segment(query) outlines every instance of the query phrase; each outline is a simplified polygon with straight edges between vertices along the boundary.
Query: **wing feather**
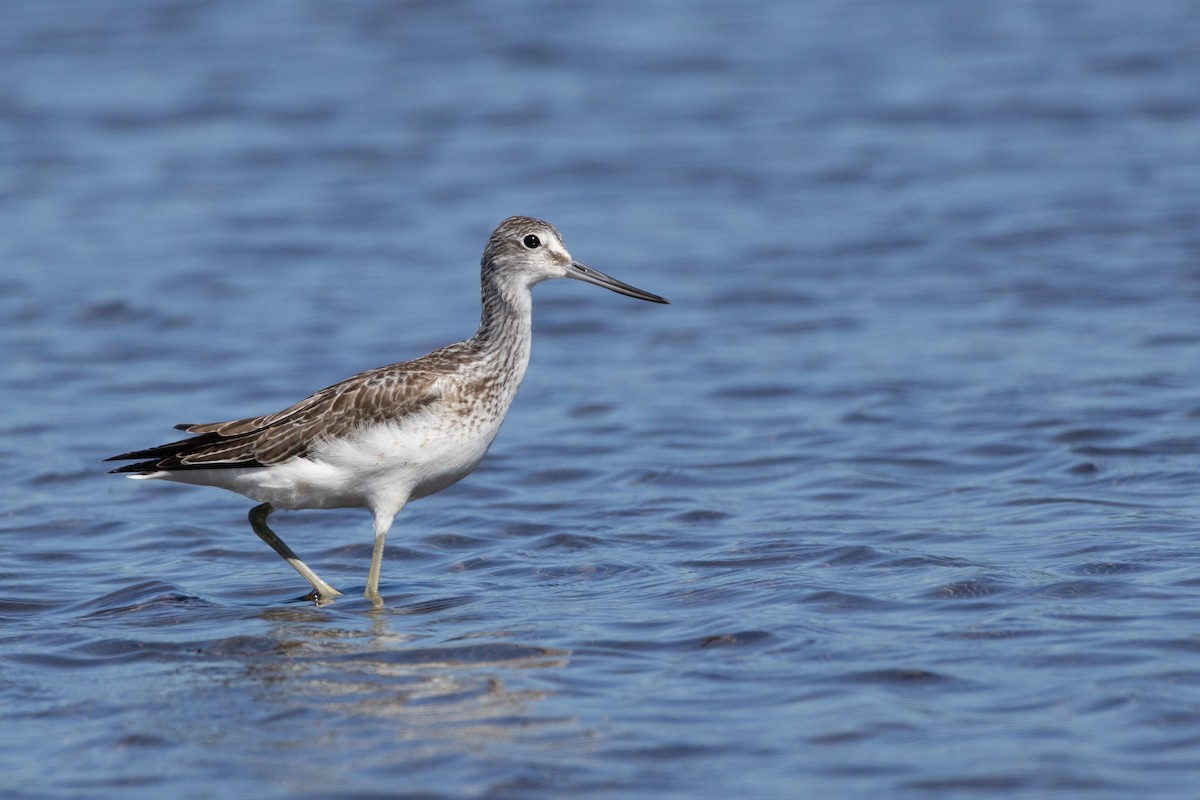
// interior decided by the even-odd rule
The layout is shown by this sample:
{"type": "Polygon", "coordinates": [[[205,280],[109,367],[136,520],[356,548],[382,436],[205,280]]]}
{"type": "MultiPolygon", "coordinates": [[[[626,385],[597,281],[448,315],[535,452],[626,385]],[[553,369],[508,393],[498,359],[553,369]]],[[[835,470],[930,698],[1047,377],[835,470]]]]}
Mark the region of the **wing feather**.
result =
{"type": "Polygon", "coordinates": [[[318,442],[347,436],[363,426],[402,419],[421,410],[441,397],[438,381],[453,370],[450,360],[440,359],[420,365],[416,362],[401,363],[364,373],[322,390],[283,410],[262,416],[221,422],[176,426],[195,436],[148,449],[121,454],[106,460],[147,460],[113,470],[144,473],[165,470],[209,469],[268,466],[307,455],[318,442]]]}

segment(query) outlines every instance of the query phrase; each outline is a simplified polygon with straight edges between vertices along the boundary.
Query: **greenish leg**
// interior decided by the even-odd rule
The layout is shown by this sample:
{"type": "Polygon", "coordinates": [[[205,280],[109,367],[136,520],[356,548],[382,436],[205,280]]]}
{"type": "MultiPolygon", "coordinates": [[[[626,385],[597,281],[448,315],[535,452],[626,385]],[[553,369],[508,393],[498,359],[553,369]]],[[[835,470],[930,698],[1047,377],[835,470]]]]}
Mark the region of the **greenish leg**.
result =
{"type": "Polygon", "coordinates": [[[377,608],[383,606],[383,601],[378,589],[387,533],[391,526],[395,516],[395,512],[376,513],[374,520],[374,532],[375,536],[371,563],[364,595],[377,608]]]}
{"type": "Polygon", "coordinates": [[[299,558],[267,524],[267,519],[274,509],[268,502],[252,508],[249,514],[249,521],[255,533],[312,585],[313,591],[305,598],[314,600],[317,605],[323,605],[343,594],[324,581],[299,558]]]}

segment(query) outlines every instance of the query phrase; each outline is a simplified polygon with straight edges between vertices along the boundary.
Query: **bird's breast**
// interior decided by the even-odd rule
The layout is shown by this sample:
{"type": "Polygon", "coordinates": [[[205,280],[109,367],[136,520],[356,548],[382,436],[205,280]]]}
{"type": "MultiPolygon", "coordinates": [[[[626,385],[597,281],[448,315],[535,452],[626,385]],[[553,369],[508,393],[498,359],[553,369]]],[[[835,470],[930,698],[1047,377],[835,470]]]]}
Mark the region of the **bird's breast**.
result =
{"type": "Polygon", "coordinates": [[[417,499],[449,486],[472,472],[483,458],[495,437],[503,420],[508,405],[489,401],[471,403],[461,398],[448,397],[441,399],[421,411],[398,420],[372,424],[341,440],[323,443],[313,454],[317,460],[331,464],[362,481],[365,486],[377,485],[381,489],[405,491],[410,499],[417,499]]]}

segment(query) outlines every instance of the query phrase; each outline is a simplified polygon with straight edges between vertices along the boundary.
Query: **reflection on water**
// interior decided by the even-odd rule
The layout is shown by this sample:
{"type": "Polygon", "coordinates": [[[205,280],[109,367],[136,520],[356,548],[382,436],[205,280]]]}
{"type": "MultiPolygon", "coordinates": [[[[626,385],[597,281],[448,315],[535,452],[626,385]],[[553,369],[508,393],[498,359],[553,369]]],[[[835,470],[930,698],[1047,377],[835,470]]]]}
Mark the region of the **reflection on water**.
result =
{"type": "Polygon", "coordinates": [[[553,735],[564,735],[563,726],[573,726],[573,721],[539,716],[537,706],[548,690],[512,687],[504,676],[515,671],[561,669],[569,664],[570,652],[518,643],[503,632],[479,632],[439,646],[422,646],[420,637],[403,631],[410,613],[427,613],[432,610],[372,610],[368,630],[347,629],[314,620],[310,610],[284,609],[265,610],[261,616],[269,625],[262,638],[273,643],[269,652],[257,651],[246,660],[245,677],[262,688],[259,701],[278,705],[280,714],[293,716],[309,737],[318,740],[363,717],[385,720],[394,726],[396,740],[418,744],[415,752],[405,753],[404,759],[484,749],[547,735],[543,728],[554,727],[553,735]]]}

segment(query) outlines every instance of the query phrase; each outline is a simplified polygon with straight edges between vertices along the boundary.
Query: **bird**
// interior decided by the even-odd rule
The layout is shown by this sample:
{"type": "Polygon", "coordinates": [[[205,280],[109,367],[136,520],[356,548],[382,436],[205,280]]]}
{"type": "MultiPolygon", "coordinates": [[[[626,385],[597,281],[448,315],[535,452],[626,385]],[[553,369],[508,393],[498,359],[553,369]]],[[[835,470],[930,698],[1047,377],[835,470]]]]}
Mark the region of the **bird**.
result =
{"type": "Polygon", "coordinates": [[[480,324],[473,336],[415,359],[368,370],[319,391],[280,411],[226,422],[175,425],[190,437],[113,456],[105,461],[136,461],[110,471],[136,479],[164,480],[231,490],[257,502],[248,515],[252,530],[313,587],[303,598],[321,606],[344,594],[316,575],[268,525],[268,516],[276,509],[366,508],[373,516],[374,543],[364,594],[376,607],[383,605],[379,583],[387,534],[404,505],[444,489],[475,471],[494,440],[526,372],[531,352],[533,286],[549,279],[572,278],[645,301],[667,304],[667,299],[622,282],[573,259],[556,227],[533,217],[513,216],[498,224],[485,245],[480,270],[482,309],[480,324]]]}

